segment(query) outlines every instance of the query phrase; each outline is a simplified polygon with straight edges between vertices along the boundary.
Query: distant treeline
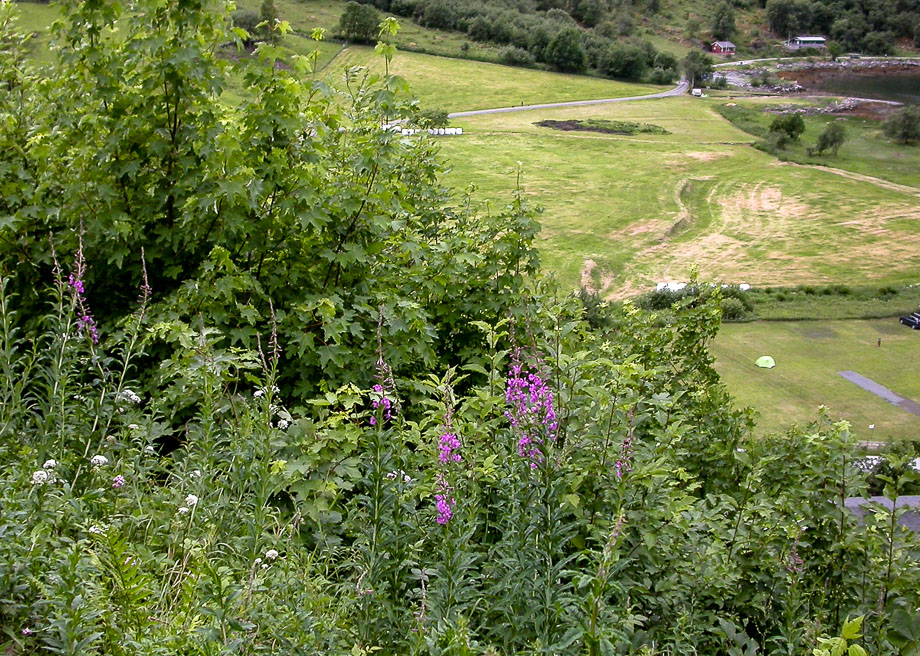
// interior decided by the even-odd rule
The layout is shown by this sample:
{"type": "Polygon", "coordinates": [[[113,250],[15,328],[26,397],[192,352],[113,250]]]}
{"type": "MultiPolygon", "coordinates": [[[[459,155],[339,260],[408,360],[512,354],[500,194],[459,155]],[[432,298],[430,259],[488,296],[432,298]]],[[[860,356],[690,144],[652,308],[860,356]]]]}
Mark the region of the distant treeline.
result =
{"type": "Polygon", "coordinates": [[[678,60],[670,54],[658,52],[651,43],[630,37],[634,27],[628,10],[616,8],[611,0],[482,0],[466,3],[457,3],[450,0],[363,0],[363,4],[372,5],[380,10],[411,18],[422,26],[466,33],[472,41],[502,45],[501,59],[506,63],[525,66],[541,63],[564,72],[583,72],[592,68],[607,77],[664,84],[672,81],[678,74],[678,60]]]}

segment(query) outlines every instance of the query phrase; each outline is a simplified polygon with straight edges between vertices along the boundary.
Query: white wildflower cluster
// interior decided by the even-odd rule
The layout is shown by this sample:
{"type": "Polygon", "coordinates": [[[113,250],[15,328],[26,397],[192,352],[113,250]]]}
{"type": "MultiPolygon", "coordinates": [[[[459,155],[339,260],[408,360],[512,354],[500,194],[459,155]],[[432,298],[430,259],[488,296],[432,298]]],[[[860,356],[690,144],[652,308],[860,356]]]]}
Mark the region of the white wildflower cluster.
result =
{"type": "Polygon", "coordinates": [[[279,554],[278,550],[273,549],[269,549],[264,554],[266,560],[274,560],[278,558],[279,554]]]}
{"type": "Polygon", "coordinates": [[[400,469],[389,472],[385,477],[389,480],[395,480],[401,477],[404,483],[409,483],[413,480],[405,471],[400,469]]]}
{"type": "Polygon", "coordinates": [[[280,389],[274,385],[270,387],[261,388],[257,390],[253,393],[254,398],[258,399],[264,396],[267,392],[271,392],[274,396],[280,393],[280,389]]]}
{"type": "Polygon", "coordinates": [[[290,423],[285,419],[279,419],[277,423],[277,428],[281,430],[285,430],[289,427],[290,423]]]}
{"type": "Polygon", "coordinates": [[[156,456],[157,454],[155,447],[152,445],[149,445],[145,446],[144,451],[147,455],[151,455],[156,456]]]}
{"type": "Polygon", "coordinates": [[[117,400],[127,402],[131,404],[136,405],[140,404],[142,400],[140,396],[130,389],[127,388],[118,393],[117,400]]]}
{"type": "Polygon", "coordinates": [[[101,455],[94,455],[90,460],[91,465],[95,467],[102,467],[107,465],[109,461],[105,456],[101,455]]]}
{"type": "Polygon", "coordinates": [[[137,424],[132,423],[127,426],[128,429],[134,431],[139,431],[141,428],[141,426],[137,424]]]}
{"type": "Polygon", "coordinates": [[[43,485],[47,483],[49,484],[55,482],[54,470],[57,465],[57,461],[53,459],[49,459],[44,462],[41,469],[32,473],[32,481],[33,485],[43,485]]]}
{"type": "Polygon", "coordinates": [[[190,472],[189,473],[189,477],[193,479],[200,479],[202,475],[202,474],[201,470],[197,469],[195,469],[190,472]]]}
{"type": "Polygon", "coordinates": [[[193,508],[198,504],[199,500],[198,496],[192,494],[188,494],[184,501],[185,505],[178,507],[178,514],[185,514],[189,513],[191,508],[193,508]]]}

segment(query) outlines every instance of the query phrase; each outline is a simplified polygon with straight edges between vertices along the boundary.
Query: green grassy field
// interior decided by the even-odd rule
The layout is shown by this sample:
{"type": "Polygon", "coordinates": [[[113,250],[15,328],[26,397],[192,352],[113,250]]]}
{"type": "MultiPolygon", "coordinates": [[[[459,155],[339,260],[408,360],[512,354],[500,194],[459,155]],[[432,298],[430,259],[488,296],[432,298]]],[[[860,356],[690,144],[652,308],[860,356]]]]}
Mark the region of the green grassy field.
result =
{"type": "Polygon", "coordinates": [[[454,121],[466,129],[463,138],[443,139],[443,151],[454,168],[447,180],[460,188],[473,181],[485,197],[507,200],[518,161],[522,167],[525,192],[544,208],[540,241],[545,265],[570,289],[584,283],[608,297],[624,297],[649,289],[656,281],[685,280],[695,266],[703,279],[760,286],[808,284],[908,284],[916,281],[918,268],[913,262],[920,246],[920,205],[915,194],[849,178],[820,169],[786,164],[749,146],[755,139],[719,116],[708,101],[685,97],[618,104],[471,117],[454,121]],[[627,136],[557,131],[533,125],[542,119],[596,118],[650,123],[666,128],[672,134],[627,136]]]}
{"type": "MultiPolygon", "coordinates": [[[[654,85],[632,84],[590,77],[508,67],[496,64],[448,58],[409,52],[399,52],[391,63],[390,72],[405,78],[424,106],[456,111],[501,107],[510,105],[542,103],[587,99],[610,98],[656,93],[668,88],[654,85]]],[[[351,66],[364,66],[378,72],[383,72],[383,61],[370,47],[356,46],[345,49],[325,71],[334,80],[351,66]]]]}
{"type": "MultiPolygon", "coordinates": [[[[467,56],[476,59],[497,60],[499,56],[500,46],[479,43],[468,39],[465,34],[444,31],[421,27],[406,17],[397,17],[401,28],[393,43],[403,50],[415,50],[455,57],[467,56]]],[[[290,23],[294,30],[307,36],[313,28],[319,27],[327,30],[327,36],[331,37],[335,34],[345,2],[329,0],[275,0],[279,16],[290,23]]],[[[239,8],[258,12],[261,5],[261,0],[241,0],[236,3],[239,8]]]]}
{"type": "MultiPolygon", "coordinates": [[[[920,188],[920,148],[893,143],[883,136],[879,121],[857,117],[834,115],[803,116],[806,129],[798,142],[790,144],[783,152],[783,157],[793,162],[837,168],[920,188]],[[830,122],[838,122],[845,127],[847,138],[837,155],[809,156],[806,147],[813,146],[818,136],[830,122]]],[[[770,124],[776,115],[766,111],[773,106],[790,104],[786,99],[767,98],[733,100],[735,107],[720,106],[719,110],[738,127],[756,136],[766,136],[770,124]]]]}
{"type": "Polygon", "coordinates": [[[920,365],[920,331],[911,330],[890,319],[886,320],[822,322],[761,322],[723,325],[712,348],[718,372],[740,406],[750,406],[759,413],[757,430],[761,434],[780,431],[794,423],[804,424],[816,418],[818,405],[828,406],[832,419],[845,419],[851,422],[853,432],[859,439],[882,441],[920,438],[920,418],[892,405],[839,376],[838,371],[854,371],[909,399],[920,401],[920,379],[914,373],[920,365]],[[774,369],[761,369],[753,365],[755,358],[765,354],[773,356],[778,364],[774,369]],[[877,346],[879,336],[882,340],[881,348],[877,346]]]}

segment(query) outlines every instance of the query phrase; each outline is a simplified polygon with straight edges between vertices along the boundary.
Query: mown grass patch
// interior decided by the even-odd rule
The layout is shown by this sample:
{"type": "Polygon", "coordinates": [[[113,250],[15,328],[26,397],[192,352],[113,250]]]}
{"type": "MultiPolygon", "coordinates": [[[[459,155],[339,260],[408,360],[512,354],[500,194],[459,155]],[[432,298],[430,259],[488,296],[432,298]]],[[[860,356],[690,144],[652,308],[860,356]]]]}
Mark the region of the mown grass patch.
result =
{"type": "Polygon", "coordinates": [[[819,406],[827,406],[832,418],[850,420],[854,435],[863,440],[914,440],[920,438],[919,418],[862,389],[838,375],[838,371],[856,371],[906,398],[920,401],[920,381],[904,363],[914,361],[920,345],[920,333],[900,325],[896,319],[862,321],[755,322],[746,324],[723,324],[712,346],[718,372],[739,406],[750,406],[759,413],[757,432],[763,434],[780,431],[795,423],[804,424],[816,417],[819,406]],[[764,354],[773,356],[777,364],[774,369],[760,369],[754,365],[754,359],[764,354]]]}

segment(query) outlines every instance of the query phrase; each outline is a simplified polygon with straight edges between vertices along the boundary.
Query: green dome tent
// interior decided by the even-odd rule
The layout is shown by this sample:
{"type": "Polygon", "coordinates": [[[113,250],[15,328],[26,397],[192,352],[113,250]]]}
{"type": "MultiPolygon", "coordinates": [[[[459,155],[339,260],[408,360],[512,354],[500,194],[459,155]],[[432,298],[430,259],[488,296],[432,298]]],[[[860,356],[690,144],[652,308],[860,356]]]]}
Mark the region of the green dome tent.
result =
{"type": "Polygon", "coordinates": [[[762,356],[755,361],[755,365],[762,368],[771,368],[775,367],[775,363],[774,359],[770,356],[762,356]]]}

